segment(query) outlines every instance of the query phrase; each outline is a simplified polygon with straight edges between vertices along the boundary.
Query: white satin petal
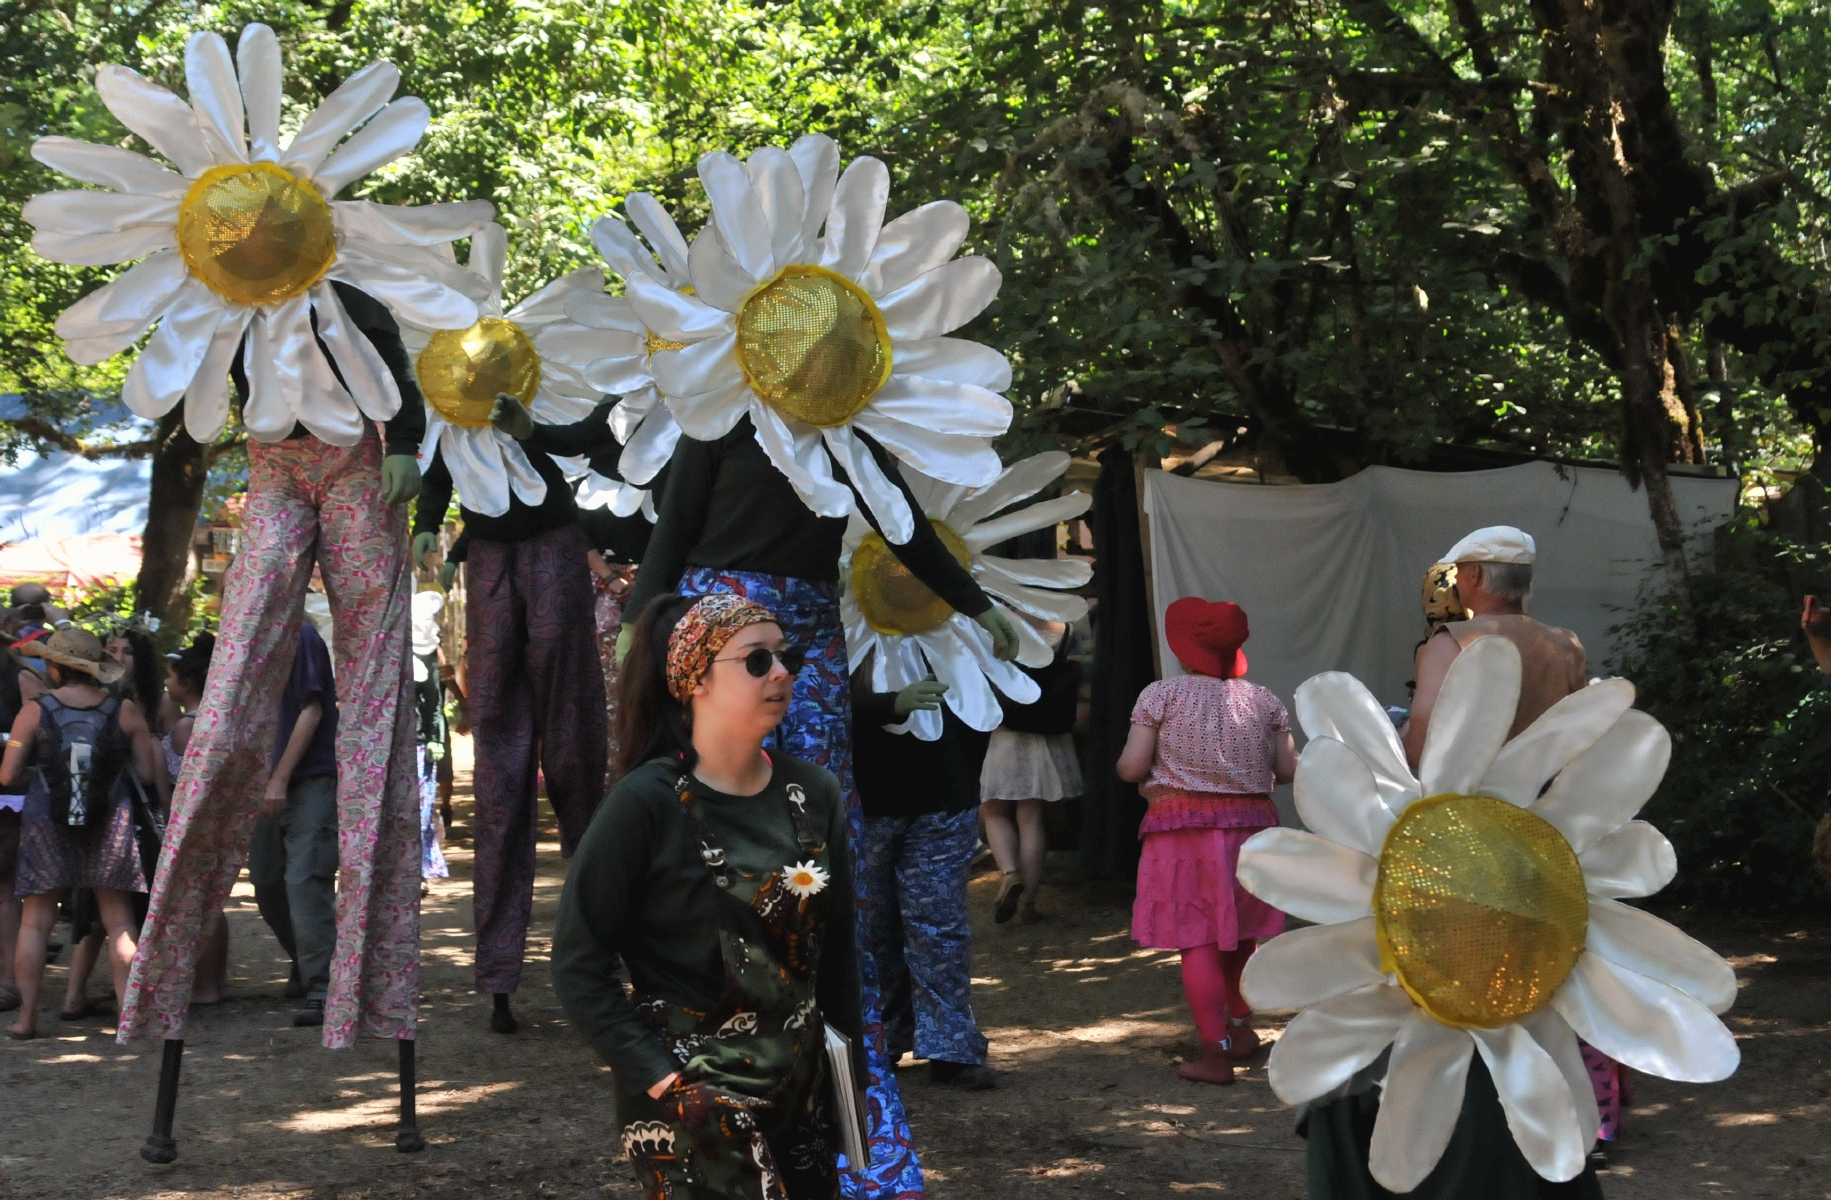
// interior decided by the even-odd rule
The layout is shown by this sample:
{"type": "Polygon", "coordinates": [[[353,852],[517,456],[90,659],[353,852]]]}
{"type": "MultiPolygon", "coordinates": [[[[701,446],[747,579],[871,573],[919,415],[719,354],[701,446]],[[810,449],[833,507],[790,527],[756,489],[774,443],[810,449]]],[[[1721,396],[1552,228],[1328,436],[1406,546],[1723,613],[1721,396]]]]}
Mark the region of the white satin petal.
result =
{"type": "Polygon", "coordinates": [[[1521,661],[1518,650],[1510,641],[1497,635],[1474,639],[1452,662],[1431,715],[1417,774],[1425,795],[1473,793],[1501,748],[1514,719],[1520,687],[1521,661]]]}
{"type": "MultiPolygon", "coordinates": [[[[306,319],[297,323],[306,338],[300,349],[286,360],[299,372],[299,387],[295,410],[298,421],[313,435],[332,446],[349,447],[359,444],[370,426],[348,391],[339,380],[327,358],[310,337],[311,329],[308,312],[306,319]]],[[[289,330],[287,340],[292,343],[297,335],[289,330]]]]}
{"type": "Polygon", "coordinates": [[[1288,828],[1271,828],[1257,833],[1242,846],[1237,873],[1238,882],[1254,895],[1286,913],[1319,924],[1353,921],[1370,915],[1379,861],[1369,855],[1310,833],[1288,828]]]}
{"type": "Polygon", "coordinates": [[[736,333],[726,333],[691,344],[680,350],[656,353],[651,357],[650,370],[657,384],[666,395],[689,397],[730,387],[733,382],[745,382],[735,353],[736,333]]]}
{"type": "Polygon", "coordinates": [[[1314,926],[1288,931],[1261,944],[1248,960],[1241,978],[1241,993],[1256,1012],[1299,1009],[1383,982],[1373,916],[1369,916],[1340,924],[1314,926]]]}
{"type": "Polygon", "coordinates": [[[244,27],[238,39],[236,51],[236,64],[241,96],[246,114],[250,158],[255,161],[277,162],[280,154],[279,133],[283,71],[279,42],[273,30],[264,24],[254,23],[244,27]]]}
{"type": "MultiPolygon", "coordinates": [[[[508,312],[508,317],[528,330],[531,337],[538,337],[536,330],[559,324],[569,326],[585,323],[573,321],[567,312],[567,302],[573,295],[602,296],[606,281],[603,271],[596,267],[583,267],[567,272],[525,297],[508,312]]],[[[497,278],[493,281],[496,292],[500,295],[502,288],[501,276],[506,267],[507,242],[504,234],[500,251],[493,248],[489,251],[497,278]]],[[[474,264],[478,251],[474,242],[471,253],[474,264]]]]}
{"type": "Polygon", "coordinates": [[[679,287],[692,280],[688,256],[688,246],[671,215],[651,194],[639,192],[626,197],[624,205],[626,211],[643,234],[667,275],[669,284],[679,287]]]}
{"type": "Polygon", "coordinates": [[[889,417],[868,407],[853,418],[853,426],[877,440],[896,458],[924,473],[947,482],[969,486],[981,486],[995,479],[1001,467],[996,451],[986,438],[938,432],[889,417]]]}
{"type": "Polygon", "coordinates": [[[1345,672],[1325,672],[1312,677],[1297,688],[1292,708],[1308,737],[1332,737],[1354,750],[1372,772],[1385,805],[1396,815],[1423,793],[1408,766],[1401,743],[1389,717],[1364,684],[1345,672]]]}
{"type": "Polygon", "coordinates": [[[659,263],[619,216],[607,213],[594,223],[591,230],[592,241],[605,261],[618,276],[626,280],[636,275],[658,276],[661,272],[659,263]]]}
{"type": "Polygon", "coordinates": [[[724,151],[703,155],[698,163],[698,173],[711,203],[711,224],[727,251],[743,271],[760,282],[774,276],[772,232],[760,198],[753,187],[749,173],[738,159],[724,151]]]}
{"type": "Polygon", "coordinates": [[[1537,1174],[1556,1183],[1574,1179],[1585,1167],[1589,1143],[1581,1128],[1579,1114],[1569,1086],[1555,1059],[1523,1028],[1516,1024],[1494,1029],[1473,1029],[1468,1031],[1489,1070],[1514,1141],[1537,1174]]]}
{"type": "Polygon", "coordinates": [[[874,413],[934,432],[990,438],[1000,436],[1009,428],[1014,411],[1010,402],[995,392],[973,385],[902,374],[892,374],[871,398],[868,408],[874,413]]]}
{"type": "Polygon", "coordinates": [[[1574,1032],[1553,1007],[1545,1007],[1519,1020],[1519,1024],[1552,1059],[1559,1069],[1574,1105],[1582,1143],[1586,1148],[1595,1141],[1600,1125],[1600,1114],[1595,1101],[1594,1086],[1574,1032]]]}
{"type": "Polygon", "coordinates": [[[634,484],[648,484],[670,459],[681,435],[681,428],[664,405],[638,425],[629,438],[619,459],[619,471],[626,480],[634,484]]]}
{"type": "Polygon", "coordinates": [[[1008,390],[1012,376],[1010,362],[1003,353],[981,343],[961,338],[938,337],[900,342],[894,346],[894,370],[899,374],[973,385],[998,393],[1008,390]]]}
{"type": "Polygon", "coordinates": [[[715,231],[709,226],[695,237],[690,248],[691,277],[696,294],[705,304],[723,312],[735,313],[762,281],[753,279],[725,249],[715,231]]]}
{"type": "Polygon", "coordinates": [[[218,163],[247,162],[248,158],[244,130],[244,114],[240,87],[232,57],[224,39],[216,33],[201,32],[192,34],[187,41],[184,58],[188,91],[200,132],[211,155],[218,163]]]}
{"type": "Polygon", "coordinates": [[[1653,826],[1643,821],[1634,820],[1590,844],[1579,856],[1587,889],[1592,895],[1620,899],[1636,898],[1653,895],[1670,883],[1677,870],[1676,854],[1669,841],[1653,826]]]}
{"type": "MultiPolygon", "coordinates": [[[[1072,593],[1031,587],[1014,583],[1008,578],[995,573],[981,573],[982,558],[974,567],[972,573],[982,589],[1022,615],[1035,620],[1072,624],[1086,615],[1088,603],[1086,598],[1072,593]]],[[[1042,666],[1053,657],[1053,650],[1046,650],[1039,662],[1033,657],[1019,657],[1026,666],[1042,666]]]]}
{"type": "Polygon", "coordinates": [[[753,408],[753,396],[746,382],[740,376],[721,389],[687,397],[667,396],[668,407],[684,433],[698,440],[713,441],[725,435],[753,408]]]}
{"type": "Polygon", "coordinates": [[[995,299],[1003,278],[993,261],[978,256],[949,261],[879,300],[879,308],[893,342],[934,338],[954,331],[977,316],[995,299]]]}
{"type": "Polygon", "coordinates": [[[732,314],[712,307],[691,296],[673,290],[647,276],[638,275],[625,279],[626,293],[636,313],[646,327],[668,340],[691,343],[734,330],[735,326],[732,314]]]}
{"type": "Polygon", "coordinates": [[[1589,904],[1589,928],[1586,950],[1618,966],[1678,988],[1717,1014],[1727,1012],[1737,999],[1738,985],[1734,969],[1710,948],[1657,917],[1614,900],[1592,897],[1589,904]]]}
{"type": "Polygon", "coordinates": [[[871,296],[886,296],[900,289],[950,259],[964,241],[970,226],[970,220],[965,208],[953,201],[939,199],[904,214],[884,226],[879,234],[868,265],[859,282],[871,296]]]}
{"type": "Polygon", "coordinates": [[[802,231],[806,208],[806,198],[797,167],[787,152],[779,147],[765,146],[753,151],[746,163],[752,189],[762,207],[770,232],[773,273],[790,264],[804,261],[807,257],[803,248],[802,231]]]}
{"type": "Polygon", "coordinates": [[[192,438],[206,445],[214,443],[226,426],[230,410],[231,379],[229,371],[255,310],[237,305],[226,312],[215,330],[205,354],[184,394],[184,420],[186,429],[192,438]]]}
{"type": "Polygon", "coordinates": [[[888,541],[896,545],[906,544],[915,532],[914,515],[903,493],[886,476],[869,450],[847,426],[822,430],[827,446],[847,476],[862,502],[876,519],[879,530],[888,541]]]}
{"type": "Polygon", "coordinates": [[[1295,776],[1293,791],[1297,811],[1307,828],[1318,835],[1378,858],[1396,816],[1382,801],[1375,778],[1363,760],[1343,743],[1331,737],[1312,738],[1304,748],[1295,776]]]}
{"type": "MultiPolygon", "coordinates": [[[[577,373],[581,383],[593,380],[593,369],[601,362],[628,362],[624,359],[608,359],[605,352],[622,347],[618,344],[629,337],[621,332],[589,328],[569,321],[562,321],[549,324],[534,333],[532,340],[542,361],[543,371],[556,367],[569,367],[577,373]]],[[[630,388],[602,388],[595,383],[591,385],[596,392],[618,394],[630,388]]],[[[643,382],[649,382],[647,371],[638,368],[637,377],[643,382]]]]}
{"type": "Polygon", "coordinates": [[[615,331],[631,336],[628,353],[636,353],[645,346],[647,327],[639,318],[627,298],[586,290],[568,293],[565,299],[565,310],[569,318],[583,325],[607,331],[615,331]]]}
{"type": "Polygon", "coordinates": [[[176,198],[160,195],[144,195],[85,189],[50,191],[33,196],[23,207],[21,216],[41,232],[76,235],[114,234],[140,225],[176,226],[179,202],[176,198]]]}
{"type": "Polygon", "coordinates": [[[1726,1078],[1739,1066],[1740,1054],[1734,1038],[1706,1006],[1670,985],[1615,965],[1595,954],[1585,953],[1554,997],[1553,1006],[1583,1040],[1619,1062],[1646,1073],[1681,1082],[1712,1082],[1726,1078]]]}
{"type": "Polygon", "coordinates": [[[1267,1071],[1272,1090],[1287,1104],[1301,1104],[1317,1098],[1341,1086],[1358,1071],[1372,1063],[1397,1036],[1415,1009],[1409,997],[1398,987],[1380,983],[1309,1006],[1293,1018],[1272,1048],[1267,1071]]]}
{"type": "MultiPolygon", "coordinates": [[[[330,206],[334,227],[344,236],[385,245],[438,246],[466,236],[478,237],[491,223],[495,207],[487,201],[444,202],[409,206],[360,201],[338,201],[330,206]]],[[[474,243],[471,251],[473,267],[478,260],[474,243]]],[[[499,290],[502,282],[498,277],[491,282],[499,290]]]]}
{"type": "Polygon", "coordinates": [[[989,732],[1001,723],[1003,716],[999,702],[977,664],[977,658],[951,618],[935,630],[917,636],[937,679],[949,686],[943,700],[951,711],[970,727],[981,732],[989,732]]]}
{"type": "Polygon", "coordinates": [[[98,92],[108,110],[129,129],[174,164],[183,175],[194,179],[218,163],[208,148],[192,107],[163,87],[148,80],[128,67],[107,63],[97,69],[94,82],[98,92]]]}
{"type": "MultiPolygon", "coordinates": [[[[947,515],[957,528],[969,526],[1014,503],[1034,495],[1063,474],[1072,462],[1071,456],[1061,451],[1045,451],[1016,462],[1003,470],[997,480],[974,492],[958,503],[947,515]]],[[[920,346],[942,341],[971,346],[978,344],[950,339],[936,339],[920,346]]]]}
{"type": "Polygon", "coordinates": [[[339,147],[311,176],[312,181],[327,198],[333,197],[350,183],[410,152],[419,142],[430,122],[430,109],[418,97],[406,97],[389,104],[357,133],[339,147]]]}
{"type": "Polygon", "coordinates": [[[382,109],[398,86],[400,73],[392,63],[377,61],[366,66],[348,78],[316,107],[288,143],[280,161],[282,166],[295,173],[310,177],[340,140],[382,109]]]}
{"type": "Polygon", "coordinates": [[[890,185],[889,170],[879,159],[861,156],[848,165],[837,184],[828,216],[819,264],[848,279],[857,280],[868,264],[882,226],[890,185]]]}
{"type": "Polygon", "coordinates": [[[1019,704],[1035,703],[1040,697],[1040,687],[1035,680],[1018,669],[1014,663],[1001,660],[996,657],[990,633],[974,619],[957,613],[949,617],[946,626],[971,656],[979,675],[1005,697],[1019,704]]]}
{"type": "Polygon", "coordinates": [[[174,225],[147,225],[104,234],[65,234],[45,231],[35,234],[31,241],[32,249],[46,259],[68,265],[87,266],[111,265],[134,260],[176,244],[174,225]]]}
{"type": "Polygon", "coordinates": [[[1635,687],[1623,678],[1597,682],[1559,700],[1526,728],[1505,743],[1479,784],[1480,794],[1495,796],[1526,808],[1536,801],[1546,783],[1562,768],[1597,741],[1634,702],[1635,687]]]}
{"type": "Polygon", "coordinates": [[[385,421],[398,414],[402,400],[396,380],[379,353],[366,335],[355,327],[332,285],[322,282],[311,289],[311,301],[317,313],[317,335],[334,360],[350,398],[361,412],[374,420],[385,421]]]}
{"type": "Polygon", "coordinates": [[[585,379],[602,394],[626,396],[650,387],[655,383],[649,364],[649,356],[645,352],[626,356],[613,355],[595,360],[586,368],[585,379]]]}
{"type": "Polygon", "coordinates": [[[109,283],[93,291],[61,313],[53,326],[58,336],[68,339],[85,339],[127,334],[130,340],[137,337],[167,306],[190,278],[178,250],[172,249],[152,254],[109,283]]]}
{"type": "Polygon", "coordinates": [[[349,283],[387,306],[399,320],[431,329],[466,329],[479,318],[476,300],[406,267],[373,260],[364,255],[342,254],[328,273],[328,277],[349,283]]]}
{"type": "Polygon", "coordinates": [[[834,478],[828,451],[823,442],[821,430],[808,426],[792,429],[773,409],[753,398],[748,409],[756,439],[777,469],[781,471],[812,511],[821,516],[844,517],[852,511],[854,500],[853,490],[834,478]]]}
{"type": "Polygon", "coordinates": [[[46,136],[35,140],[31,150],[33,157],[46,166],[81,181],[104,186],[123,193],[181,198],[191,182],[183,176],[141,154],[115,146],[95,144],[60,136],[46,136]]]}
{"type": "Polygon", "coordinates": [[[272,310],[257,310],[243,345],[243,364],[249,387],[249,395],[243,409],[242,422],[252,438],[265,443],[279,442],[289,436],[298,422],[296,414],[302,382],[297,362],[283,357],[289,349],[300,349],[297,345],[289,346],[287,334],[293,327],[290,323],[277,326],[274,317],[291,307],[303,311],[305,297],[295,297],[272,310]]]}
{"type": "Polygon", "coordinates": [[[141,331],[127,331],[121,333],[78,339],[69,339],[64,342],[65,354],[75,363],[86,366],[96,365],[122,352],[138,340],[141,331]]]}
{"type": "Polygon", "coordinates": [[[226,304],[200,282],[192,280],[182,288],[167,309],[157,331],[135,358],[122,388],[122,401],[133,413],[151,419],[164,415],[179,401],[195,375],[226,312],[226,304]]]}
{"type": "Polygon", "coordinates": [[[503,447],[483,429],[454,427],[447,430],[441,441],[441,454],[456,487],[462,507],[487,517],[498,517],[507,512],[511,498],[510,477],[503,460],[503,447]]]}
{"type": "MultiPolygon", "coordinates": [[[[448,289],[472,301],[482,309],[487,308],[491,315],[501,315],[499,300],[482,276],[457,263],[449,245],[423,246],[376,241],[345,235],[339,248],[339,262],[334,264],[329,274],[335,277],[343,259],[403,269],[413,278],[448,289]]],[[[494,210],[487,202],[476,202],[487,210],[494,210]]],[[[406,316],[409,324],[424,324],[406,316]]],[[[332,203],[333,209],[344,202],[332,203]]]]}
{"type": "Polygon", "coordinates": [[[1062,521],[1074,519],[1087,511],[1091,504],[1091,495],[1081,492],[1071,492],[1052,499],[1035,503],[972,526],[963,538],[971,550],[980,551],[1020,535],[1052,526],[1062,521]]]}
{"type": "Polygon", "coordinates": [[[805,196],[805,209],[801,232],[804,251],[810,260],[818,255],[816,249],[821,229],[827,218],[839,175],[839,148],[832,138],[825,135],[811,134],[798,138],[791,146],[788,152],[798,171],[805,196]]]}
{"type": "Polygon", "coordinates": [[[1594,842],[1620,828],[1637,815],[1662,780],[1671,755],[1670,735],[1655,719],[1641,711],[1629,709],[1593,746],[1568,764],[1531,810],[1557,828],[1580,856],[1594,842]]]}
{"type": "Polygon", "coordinates": [[[1474,1054],[1474,1043],[1465,1031],[1442,1025],[1420,1012],[1412,1014],[1397,1034],[1374,1128],[1368,1162],[1370,1174],[1386,1189],[1400,1193],[1414,1190],[1438,1163],[1452,1136],[1460,1115],[1468,1070],[1474,1054]]]}
{"type": "Polygon", "coordinates": [[[1039,559],[1015,559],[982,553],[976,556],[975,571],[982,564],[996,572],[1001,582],[1012,582],[1033,587],[1060,589],[1080,588],[1092,579],[1093,565],[1084,559],[1074,558],[1039,559]]]}

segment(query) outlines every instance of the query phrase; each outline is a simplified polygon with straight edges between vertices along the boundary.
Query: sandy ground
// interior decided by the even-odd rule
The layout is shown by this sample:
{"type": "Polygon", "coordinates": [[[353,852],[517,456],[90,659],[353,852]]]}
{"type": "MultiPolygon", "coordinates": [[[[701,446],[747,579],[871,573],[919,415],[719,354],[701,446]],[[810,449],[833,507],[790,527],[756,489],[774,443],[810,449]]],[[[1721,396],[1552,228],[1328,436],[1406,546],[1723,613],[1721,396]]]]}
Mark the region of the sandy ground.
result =
{"type": "MultiPolygon", "coordinates": [[[[469,871],[462,775],[452,880],[436,883],[424,909],[420,1116],[430,1148],[415,1156],[393,1150],[395,1047],[376,1043],[333,1054],[318,1047],[316,1031],[289,1027],[282,955],[260,922],[245,883],[231,903],[233,999],[192,1014],[177,1125],[179,1161],[153,1168],[136,1155],[149,1128],[160,1056],[156,1044],[118,1047],[99,1022],[59,1026],[44,1012],[50,1036],[28,1043],[0,1042],[0,1196],[71,1200],[128,1197],[297,1200],[456,1196],[637,1198],[612,1132],[607,1073],[571,1034],[544,977],[547,937],[563,874],[550,824],[542,851],[528,974],[516,1003],[523,1029],[510,1038],[487,1031],[488,1003],[471,992],[469,871]]],[[[977,1005],[1002,1081],[999,1090],[971,1095],[934,1087],[920,1068],[903,1070],[903,1089],[933,1196],[995,1200],[1066,1195],[1302,1197],[1304,1156],[1288,1110],[1267,1089],[1262,1055],[1231,1089],[1189,1084],[1174,1077],[1174,1063],[1192,1048],[1173,956],[1138,949],[1128,939],[1125,897],[1107,888],[1075,884],[1064,857],[1044,894],[1045,921],[994,927],[989,920],[993,878],[975,879],[977,1005]]],[[[1738,965],[1745,987],[1730,1020],[1744,1051],[1743,1071],[1727,1084],[1689,1087],[1640,1078],[1638,1102],[1603,1182],[1606,1194],[1623,1197],[1831,1197],[1831,1147],[1823,1133],[1831,1089],[1824,1067],[1831,1040],[1831,926],[1740,922],[1692,929],[1738,965]]],[[[48,1006],[60,999],[66,972],[56,964],[47,975],[48,1006]]]]}

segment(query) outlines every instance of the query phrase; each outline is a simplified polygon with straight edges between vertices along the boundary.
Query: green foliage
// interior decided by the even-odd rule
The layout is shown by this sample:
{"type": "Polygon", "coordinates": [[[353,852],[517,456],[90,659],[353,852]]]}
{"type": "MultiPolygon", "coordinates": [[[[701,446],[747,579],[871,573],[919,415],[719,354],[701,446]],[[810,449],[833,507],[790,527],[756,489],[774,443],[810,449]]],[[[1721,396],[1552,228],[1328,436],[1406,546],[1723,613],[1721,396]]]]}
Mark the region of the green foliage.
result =
{"type": "Polygon", "coordinates": [[[1828,896],[1808,854],[1831,776],[1831,691],[1799,633],[1799,606],[1776,569],[1746,564],[1777,564],[1787,556],[1831,554],[1831,546],[1797,547],[1754,528],[1735,533],[1736,565],[1691,580],[1698,635],[1690,637],[1667,600],[1651,594],[1618,630],[1622,655],[1609,669],[1636,682],[1639,706],[1658,719],[1672,735],[1673,755],[1665,780],[1643,814],[1675,844],[1680,867],[1678,877],[1659,902],[1709,906],[1715,911],[1772,911],[1821,907],[1828,896]]]}

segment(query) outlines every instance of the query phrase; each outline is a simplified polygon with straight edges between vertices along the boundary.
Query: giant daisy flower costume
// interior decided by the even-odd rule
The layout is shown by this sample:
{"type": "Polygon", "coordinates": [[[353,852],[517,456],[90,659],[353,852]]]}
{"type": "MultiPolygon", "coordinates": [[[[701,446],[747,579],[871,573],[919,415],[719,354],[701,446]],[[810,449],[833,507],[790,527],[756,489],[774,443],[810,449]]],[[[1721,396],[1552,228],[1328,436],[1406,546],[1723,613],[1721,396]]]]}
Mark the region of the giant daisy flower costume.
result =
{"type": "Polygon", "coordinates": [[[951,201],[934,201],[885,224],[889,171],[877,158],[856,158],[841,177],[837,144],[812,134],[786,149],[765,146],[743,161],[723,152],[703,156],[697,167],[711,203],[710,235],[697,238],[689,254],[692,292],[670,286],[646,270],[619,267],[634,312],[657,341],[648,366],[680,429],[694,438],[716,440],[749,415],[758,442],[815,513],[843,517],[853,507],[853,492],[834,476],[837,462],[889,540],[902,545],[913,534],[916,516],[857,435],[867,433],[901,461],[935,479],[968,487],[990,484],[1001,468],[989,441],[1009,427],[1013,409],[996,391],[1010,380],[1003,355],[979,343],[944,336],[977,316],[997,294],[1000,272],[984,257],[953,258],[969,229],[966,210],[951,201]]]}
{"type": "Polygon", "coordinates": [[[1562,700],[1509,742],[1522,673],[1518,650],[1494,635],[1464,648],[1446,676],[1415,777],[1389,721],[1365,686],[1344,673],[1319,674],[1297,689],[1295,708],[1309,737],[1293,783],[1298,812],[1311,831],[1272,828],[1253,836],[1241,851],[1238,879],[1257,896],[1317,926],[1289,932],[1263,945],[1245,969],[1243,992],[1256,1009],[1303,1008],[1273,1047],[1268,1076],[1276,1094],[1291,1104],[1323,1098],[1392,1047],[1368,1163],[1374,1179],[1392,1192],[1411,1192],[1437,1164],[1456,1126],[1472,1055],[1479,1053],[1491,1074],[1509,1127],[1526,1159],[1540,1176],[1559,1182],[1580,1174],[1600,1121],[1576,1038],[1640,1072],[1697,1083],[1727,1078],[1740,1062],[1736,1043],[1718,1018],[1736,998],[1735,973],[1720,957],[1666,923],[1620,901],[1658,892],[1677,870],[1672,846],[1650,825],[1633,819],[1660,782],[1670,755],[1669,735],[1652,717],[1631,709],[1635,689],[1623,679],[1598,682],[1562,700]]]}
{"type": "Polygon", "coordinates": [[[511,496],[532,507],[544,502],[548,488],[517,440],[492,426],[489,416],[499,393],[511,394],[540,422],[554,424],[578,421],[593,411],[600,395],[585,379],[584,368],[601,350],[602,335],[569,319],[566,299],[575,292],[602,292],[604,277],[596,267],[575,270],[534,293],[505,314],[502,297],[508,245],[505,230],[493,221],[473,236],[468,266],[488,284],[488,294],[478,303],[480,317],[465,329],[428,329],[403,322],[402,337],[428,410],[427,430],[418,458],[423,472],[441,452],[465,508],[494,518],[508,511],[511,496]]]}
{"type": "MultiPolygon", "coordinates": [[[[991,636],[980,624],[956,612],[898,561],[886,542],[855,511],[848,526],[840,573],[848,585],[840,600],[849,661],[855,671],[869,659],[871,690],[890,693],[933,675],[948,686],[944,702],[970,727],[989,732],[1003,716],[994,688],[1019,704],[1034,702],[1040,693],[1034,679],[993,655],[991,636]]],[[[1072,622],[1087,614],[1086,599],[1065,590],[1084,585],[1091,576],[1091,564],[1075,559],[1011,559],[985,553],[988,547],[1081,515],[1091,504],[1091,495],[1078,491],[1038,503],[1014,508],[1062,475],[1072,459],[1064,452],[1041,453],[1007,467],[991,485],[974,490],[907,471],[904,479],[943,542],[995,604],[1012,612],[1019,637],[1018,663],[1038,668],[1052,661],[1053,649],[1036,628],[1041,621],[1072,622]]],[[[941,713],[920,709],[892,729],[932,742],[942,734],[941,713]]]]}
{"type": "Polygon", "coordinates": [[[184,399],[184,422],[192,436],[207,443],[220,435],[229,415],[231,362],[246,339],[244,363],[251,391],[242,419],[253,438],[271,443],[288,437],[298,422],[327,443],[347,447],[361,440],[368,420],[387,420],[399,410],[399,392],[381,357],[350,320],[330,283],[344,281],[386,304],[398,317],[432,328],[463,328],[478,318],[470,275],[428,249],[472,233],[492,217],[493,206],[481,201],[405,207],[334,198],[349,184],[413,149],[429,123],[428,106],[413,97],[388,102],[400,78],[394,65],[377,61],[348,78],[283,143],[280,134],[282,67],[278,39],[268,26],[253,23],[242,30],[234,59],[221,35],[193,33],[184,52],[190,103],[123,66],[103,65],[95,75],[96,90],[114,116],[173,165],[118,147],[47,136],[34,142],[33,157],[66,175],[110,189],[45,192],[26,203],[24,217],[36,228],[33,249],[51,261],[88,266],[141,261],[58,316],[55,328],[75,362],[94,365],[125,349],[158,324],[126,375],[122,401],[139,416],[158,419],[184,399]],[[312,347],[315,328],[345,382],[312,347]]]}

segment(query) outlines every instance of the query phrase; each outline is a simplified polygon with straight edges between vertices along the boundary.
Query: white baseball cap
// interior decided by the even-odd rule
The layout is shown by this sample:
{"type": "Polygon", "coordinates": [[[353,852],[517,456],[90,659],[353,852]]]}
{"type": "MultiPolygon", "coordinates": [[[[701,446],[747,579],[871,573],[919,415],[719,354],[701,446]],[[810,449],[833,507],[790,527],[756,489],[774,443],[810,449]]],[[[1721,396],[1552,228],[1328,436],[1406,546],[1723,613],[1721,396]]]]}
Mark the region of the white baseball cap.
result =
{"type": "Polygon", "coordinates": [[[1440,561],[1444,563],[1471,562],[1488,562],[1522,564],[1533,564],[1536,560],[1536,546],[1533,538],[1522,530],[1509,526],[1493,526],[1476,530],[1459,541],[1440,561]]]}

